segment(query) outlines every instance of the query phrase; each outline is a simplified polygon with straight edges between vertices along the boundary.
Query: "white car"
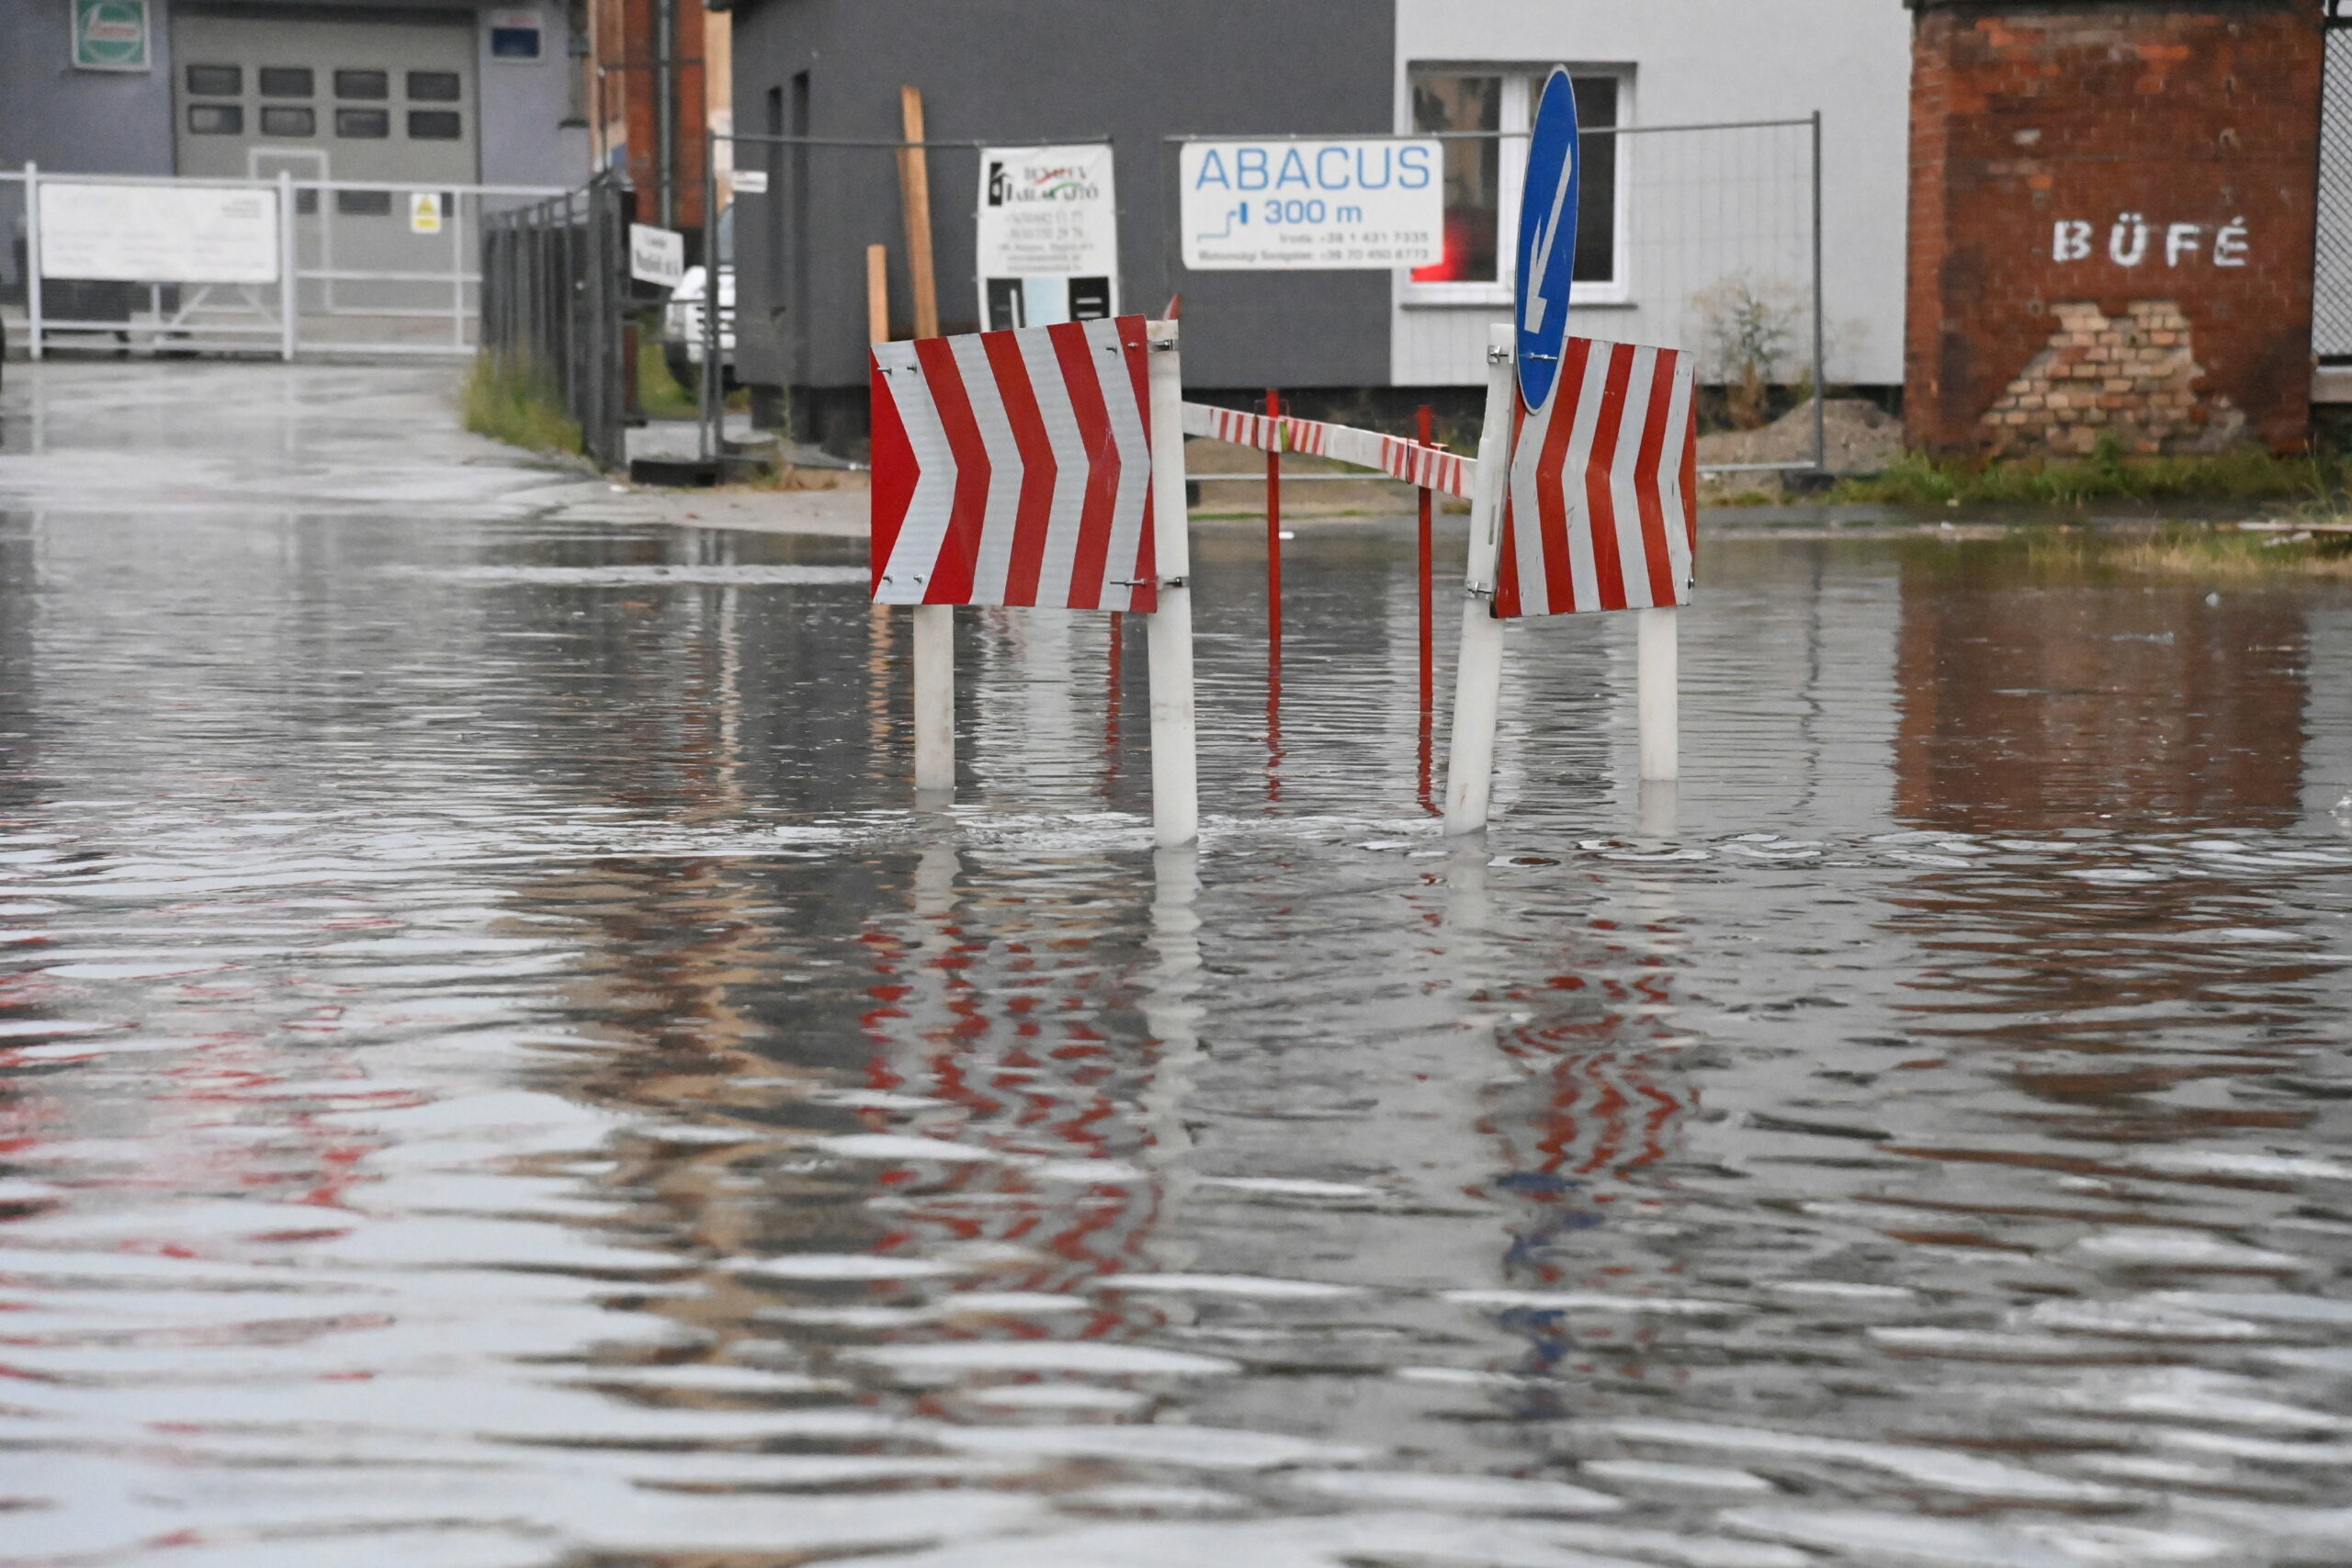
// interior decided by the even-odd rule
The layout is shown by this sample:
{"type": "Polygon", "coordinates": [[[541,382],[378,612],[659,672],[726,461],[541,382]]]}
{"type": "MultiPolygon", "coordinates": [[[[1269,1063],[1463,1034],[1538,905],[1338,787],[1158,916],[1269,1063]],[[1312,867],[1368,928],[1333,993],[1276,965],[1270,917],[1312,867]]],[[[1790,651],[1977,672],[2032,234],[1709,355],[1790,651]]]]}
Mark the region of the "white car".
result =
{"type": "MultiPolygon", "coordinates": [[[[688,267],[672,291],[663,311],[662,351],[666,365],[679,384],[692,391],[697,385],[705,351],[705,302],[708,288],[707,268],[699,265],[688,267]]],[[[733,262],[733,207],[722,210],[718,222],[718,345],[722,384],[731,385],[734,368],[736,276],[733,262]]]]}

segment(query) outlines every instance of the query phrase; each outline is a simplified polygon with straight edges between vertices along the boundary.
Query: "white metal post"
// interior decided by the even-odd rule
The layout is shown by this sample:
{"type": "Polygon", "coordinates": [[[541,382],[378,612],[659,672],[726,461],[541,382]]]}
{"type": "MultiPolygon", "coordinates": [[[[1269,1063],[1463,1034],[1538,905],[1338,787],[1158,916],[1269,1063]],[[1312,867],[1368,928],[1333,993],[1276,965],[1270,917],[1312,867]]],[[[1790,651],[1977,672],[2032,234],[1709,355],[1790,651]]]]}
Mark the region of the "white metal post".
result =
{"type": "Polygon", "coordinates": [[[951,795],[955,784],[955,694],[953,605],[922,604],[912,608],[913,650],[915,782],[918,796],[951,795]]]}
{"type": "Polygon", "coordinates": [[[1490,327],[1487,349],[1487,396],[1479,446],[1446,786],[1445,833],[1459,834],[1482,830],[1488,822],[1501,680],[1503,623],[1492,614],[1500,543],[1503,501],[1508,491],[1511,423],[1514,412],[1513,326],[1502,322],[1490,327]]]}
{"type": "Polygon", "coordinates": [[[1165,851],[1194,842],[1198,836],[1196,734],[1189,575],[1189,528],[1182,430],[1182,387],[1176,321],[1148,322],[1152,455],[1152,502],[1158,582],[1156,611],[1148,617],[1154,827],[1157,845],[1165,851]]]}
{"type": "Polygon", "coordinates": [[[44,320],[40,232],[37,164],[29,160],[24,164],[27,238],[27,287],[29,359],[40,362],[43,357],[44,320]]]}
{"type": "MultiPolygon", "coordinates": [[[[461,352],[466,345],[466,252],[462,214],[465,193],[454,190],[450,195],[448,226],[452,264],[452,347],[461,352]]],[[[321,192],[322,232],[323,236],[328,220],[325,216],[325,193],[321,192]]]]}
{"type": "Polygon", "coordinates": [[[290,170],[281,167],[278,174],[280,229],[279,254],[281,304],[281,326],[280,338],[281,360],[291,363],[295,358],[297,336],[296,318],[298,307],[296,272],[295,203],[290,170]]]}
{"type": "Polygon", "coordinates": [[[1679,778],[1678,610],[1672,606],[1643,608],[1637,615],[1636,667],[1639,776],[1643,782],[1673,781],[1679,778]]]}

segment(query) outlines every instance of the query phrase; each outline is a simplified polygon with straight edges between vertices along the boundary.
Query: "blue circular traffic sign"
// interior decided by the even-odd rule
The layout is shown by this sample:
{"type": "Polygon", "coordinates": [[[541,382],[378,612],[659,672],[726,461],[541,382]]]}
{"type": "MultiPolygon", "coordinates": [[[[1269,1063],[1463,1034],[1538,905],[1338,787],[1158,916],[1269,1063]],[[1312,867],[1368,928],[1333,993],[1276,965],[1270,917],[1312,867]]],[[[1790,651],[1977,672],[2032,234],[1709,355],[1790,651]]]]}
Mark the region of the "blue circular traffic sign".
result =
{"type": "Polygon", "coordinates": [[[1515,300],[1517,378],[1521,396],[1530,410],[1542,406],[1553,390],[1566,334],[1570,288],[1576,253],[1580,169],[1579,139],[1574,89],[1566,70],[1555,67],[1544,87],[1532,127],[1517,237],[1515,300]]]}

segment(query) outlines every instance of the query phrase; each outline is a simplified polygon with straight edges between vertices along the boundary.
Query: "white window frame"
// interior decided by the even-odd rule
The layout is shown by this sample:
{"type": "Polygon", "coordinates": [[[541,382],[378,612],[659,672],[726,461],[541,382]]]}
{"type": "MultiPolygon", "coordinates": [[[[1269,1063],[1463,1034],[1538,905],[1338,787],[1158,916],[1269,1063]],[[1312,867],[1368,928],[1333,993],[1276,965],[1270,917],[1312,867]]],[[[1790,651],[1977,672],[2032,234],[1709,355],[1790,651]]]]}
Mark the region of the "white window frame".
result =
{"type": "MultiPolygon", "coordinates": [[[[1416,135],[1412,118],[1412,81],[1417,74],[1496,75],[1504,79],[1500,109],[1501,148],[1498,197],[1498,279],[1494,281],[1416,282],[1408,268],[1397,271],[1399,303],[1407,307],[1509,307],[1513,303],[1516,249],[1528,132],[1537,95],[1555,66],[1545,63],[1424,60],[1407,62],[1399,87],[1398,123],[1402,136],[1416,135]]],[[[1570,306],[1629,306],[1634,303],[1629,238],[1630,194],[1627,162],[1620,152],[1613,206],[1611,280],[1605,282],[1578,281],[1572,285],[1570,306]]],[[[1574,77],[1610,76],[1617,81],[1617,127],[1633,125],[1635,69],[1630,64],[1564,64],[1574,77]]]]}

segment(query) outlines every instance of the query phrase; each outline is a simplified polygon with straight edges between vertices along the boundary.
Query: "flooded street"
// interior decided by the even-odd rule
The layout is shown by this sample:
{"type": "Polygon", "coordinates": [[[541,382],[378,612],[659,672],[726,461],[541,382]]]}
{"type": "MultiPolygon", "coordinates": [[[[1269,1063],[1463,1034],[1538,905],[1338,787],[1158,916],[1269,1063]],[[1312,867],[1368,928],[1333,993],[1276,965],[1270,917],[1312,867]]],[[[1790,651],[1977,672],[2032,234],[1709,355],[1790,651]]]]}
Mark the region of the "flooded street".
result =
{"type": "MultiPolygon", "coordinates": [[[[1204,849],[1151,851],[1142,627],[1115,654],[1099,615],[959,612],[960,806],[910,810],[907,617],[868,609],[861,542],[548,516],[582,483],[453,431],[435,371],[12,364],[0,402],[0,1564],[22,1568],[2130,1568],[2343,1564],[2352,1517],[2352,585],[2098,577],[2003,541],[1715,542],[1684,624],[1680,800],[1635,799],[1631,624],[1592,615],[1512,628],[1493,831],[1451,844],[1423,804],[1409,523],[1306,525],[1290,553],[1279,709],[1270,709],[1259,535],[1248,523],[1196,532],[1204,849]]],[[[1459,600],[1441,591],[1441,694],[1459,600]]]]}

